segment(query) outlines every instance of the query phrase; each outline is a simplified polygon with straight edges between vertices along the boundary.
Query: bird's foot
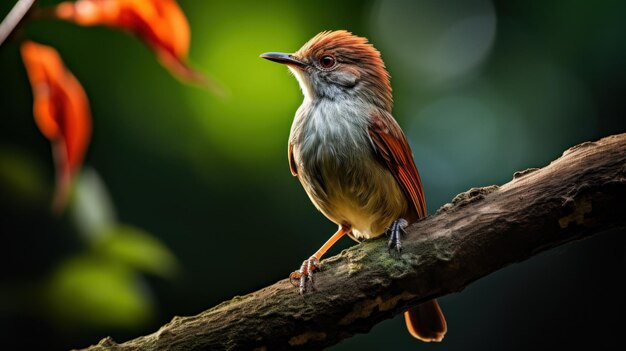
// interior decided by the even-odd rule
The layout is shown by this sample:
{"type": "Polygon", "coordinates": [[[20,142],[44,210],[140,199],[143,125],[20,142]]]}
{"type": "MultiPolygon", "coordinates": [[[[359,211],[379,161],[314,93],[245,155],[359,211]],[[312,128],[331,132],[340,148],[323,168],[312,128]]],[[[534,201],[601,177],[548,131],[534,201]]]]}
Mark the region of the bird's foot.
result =
{"type": "Polygon", "coordinates": [[[403,218],[399,218],[393,222],[386,232],[389,234],[388,247],[389,252],[394,249],[399,253],[400,253],[402,249],[401,240],[401,234],[406,233],[404,229],[408,226],[408,222],[403,218]]]}
{"type": "Polygon", "coordinates": [[[291,283],[295,286],[299,286],[299,293],[303,295],[306,291],[309,284],[312,289],[313,287],[313,273],[317,270],[321,270],[321,265],[318,258],[316,256],[312,256],[308,259],[304,260],[299,270],[295,271],[291,273],[289,278],[291,283]]]}

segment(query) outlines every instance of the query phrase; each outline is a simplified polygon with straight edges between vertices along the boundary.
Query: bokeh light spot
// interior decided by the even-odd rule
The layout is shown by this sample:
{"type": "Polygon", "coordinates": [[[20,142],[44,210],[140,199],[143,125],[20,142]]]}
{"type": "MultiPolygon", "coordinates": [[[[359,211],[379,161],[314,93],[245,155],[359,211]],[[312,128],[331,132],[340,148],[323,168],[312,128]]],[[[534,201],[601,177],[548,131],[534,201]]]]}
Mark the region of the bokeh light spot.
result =
{"type": "Polygon", "coordinates": [[[496,29],[496,17],[494,8],[490,0],[454,1],[400,1],[380,0],[373,10],[373,25],[386,55],[403,64],[403,72],[411,73],[425,85],[437,87],[472,73],[488,55],[495,39],[496,29]]]}
{"type": "MultiPolygon", "coordinates": [[[[269,10],[261,4],[252,3],[243,8],[226,6],[220,8],[219,17],[229,20],[205,19],[214,22],[210,32],[195,31],[200,38],[194,41],[203,65],[210,68],[214,75],[226,88],[228,96],[223,99],[208,95],[205,91],[195,90],[188,93],[190,113],[198,121],[204,135],[215,149],[211,153],[219,153],[246,167],[256,167],[279,154],[283,155],[290,124],[301,97],[296,81],[288,72],[287,68],[259,58],[260,53],[271,51],[296,51],[303,41],[305,36],[297,20],[297,14],[290,4],[269,10]]],[[[204,15],[212,11],[202,11],[204,15]]]]}

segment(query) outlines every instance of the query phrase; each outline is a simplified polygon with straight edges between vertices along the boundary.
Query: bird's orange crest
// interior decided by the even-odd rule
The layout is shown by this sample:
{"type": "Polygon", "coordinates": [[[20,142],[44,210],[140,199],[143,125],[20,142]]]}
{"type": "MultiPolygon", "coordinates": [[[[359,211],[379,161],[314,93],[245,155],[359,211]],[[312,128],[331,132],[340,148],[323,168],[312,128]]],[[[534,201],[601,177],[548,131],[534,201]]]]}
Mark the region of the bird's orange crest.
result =
{"type": "Polygon", "coordinates": [[[360,68],[367,72],[366,77],[372,81],[368,82],[378,87],[377,91],[388,112],[391,112],[393,101],[389,75],[379,52],[366,38],[355,35],[345,30],[338,30],[336,31],[325,31],[318,34],[302,46],[294,55],[302,58],[309,57],[313,57],[318,59],[326,55],[331,55],[337,58],[338,62],[342,62],[348,64],[358,64],[360,68]]]}

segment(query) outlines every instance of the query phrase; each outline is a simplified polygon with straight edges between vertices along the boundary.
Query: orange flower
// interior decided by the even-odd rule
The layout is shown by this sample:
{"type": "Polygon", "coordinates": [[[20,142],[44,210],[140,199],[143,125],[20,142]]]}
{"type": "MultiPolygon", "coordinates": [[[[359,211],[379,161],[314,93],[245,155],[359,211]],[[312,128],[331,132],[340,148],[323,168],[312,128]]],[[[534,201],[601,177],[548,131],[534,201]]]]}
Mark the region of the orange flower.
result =
{"type": "Polygon", "coordinates": [[[84,26],[102,25],[122,29],[133,33],[145,42],[156,54],[160,62],[171,72],[179,77],[215,88],[203,75],[189,67],[186,62],[190,40],[190,30],[186,17],[175,0],[78,0],[74,2],[64,2],[57,5],[55,13],[58,18],[71,21],[84,26]]]}
{"type": "Polygon", "coordinates": [[[65,207],[73,174],[80,168],[91,136],[91,115],[87,97],[80,83],[64,65],[57,51],[53,48],[26,40],[21,46],[21,53],[33,91],[35,120],[40,130],[52,142],[57,174],[57,183],[53,206],[55,210],[60,211],[65,207]]]}

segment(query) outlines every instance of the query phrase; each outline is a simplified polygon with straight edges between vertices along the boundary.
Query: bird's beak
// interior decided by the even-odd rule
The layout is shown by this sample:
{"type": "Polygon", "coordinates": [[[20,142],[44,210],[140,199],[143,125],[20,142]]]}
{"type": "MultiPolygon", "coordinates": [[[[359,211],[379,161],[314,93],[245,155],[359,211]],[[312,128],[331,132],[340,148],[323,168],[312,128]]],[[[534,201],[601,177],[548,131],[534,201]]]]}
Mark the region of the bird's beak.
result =
{"type": "Polygon", "coordinates": [[[306,66],[306,63],[298,59],[292,54],[276,52],[268,52],[260,55],[260,57],[272,61],[279,63],[290,65],[302,68],[306,66]]]}

